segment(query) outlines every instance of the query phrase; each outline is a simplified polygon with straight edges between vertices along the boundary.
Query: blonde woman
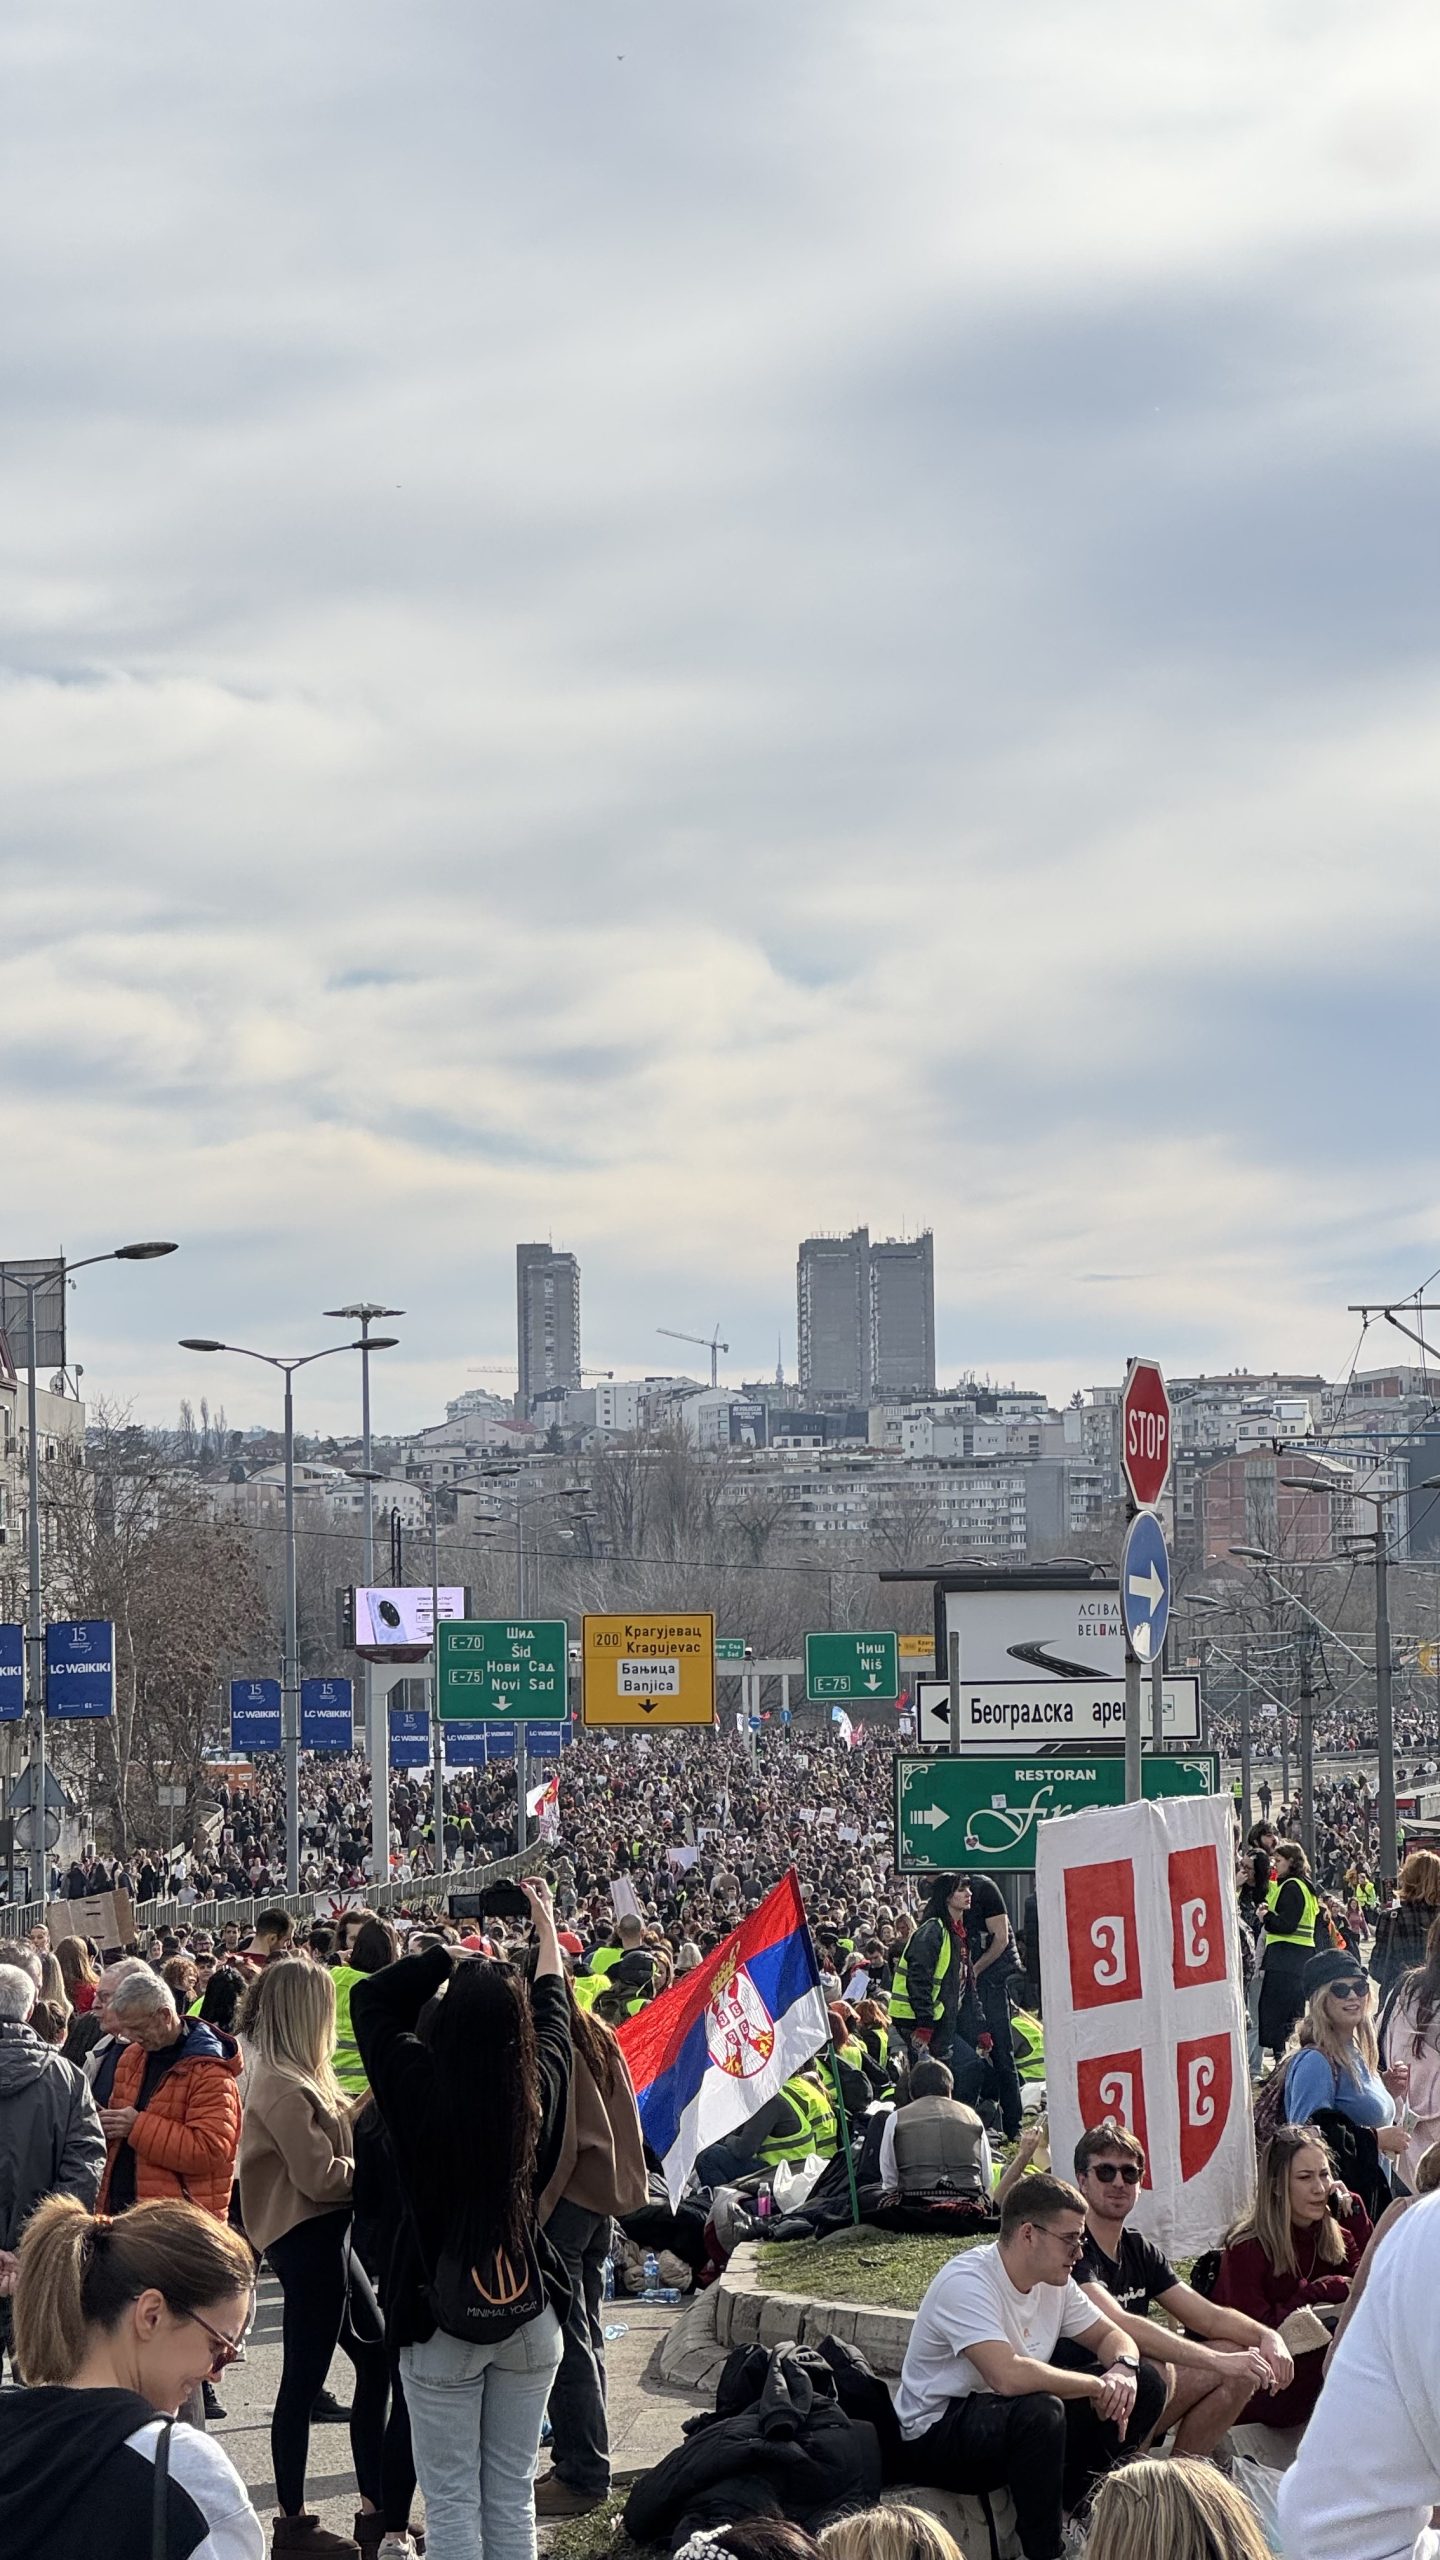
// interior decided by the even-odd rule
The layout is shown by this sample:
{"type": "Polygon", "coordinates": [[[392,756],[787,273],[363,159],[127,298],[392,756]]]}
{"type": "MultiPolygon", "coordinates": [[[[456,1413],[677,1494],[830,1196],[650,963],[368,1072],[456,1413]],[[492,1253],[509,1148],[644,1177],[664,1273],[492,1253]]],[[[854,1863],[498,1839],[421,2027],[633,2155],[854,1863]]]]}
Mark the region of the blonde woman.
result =
{"type": "Polygon", "coordinates": [[[1400,1870],[1395,1903],[1379,1915],[1369,1967],[1382,2001],[1400,1978],[1423,1961],[1430,1931],[1440,1916],[1440,1854],[1417,1849],[1406,1857],[1400,1870]]]}
{"type": "Polygon", "coordinates": [[[918,2505],[896,2501],[844,2517],[826,2527],[819,2536],[820,2549],[826,2560],[965,2560],[956,2541],[937,2517],[918,2505]]]}
{"type": "Polygon", "coordinates": [[[240,2026],[251,2058],[251,2078],[238,2159],[244,2229],[278,2277],[284,2298],[282,2374],[271,2423],[271,2445],[279,2508],[271,2547],[276,2556],[302,2551],[317,2560],[357,2560],[360,2550],[377,2551],[383,2536],[381,2454],[388,2398],[388,2370],[381,2323],[368,2278],[349,2247],[354,2167],[350,2107],[333,2071],[336,1999],[329,1972],[299,1958],[280,1958],[267,1966],[249,1993],[240,2026]],[[338,2343],[356,2370],[349,2434],[360,2500],[353,2538],[327,2532],[304,2506],[311,2412],[338,2343]]]}
{"type": "MultiPolygon", "coordinates": [[[[1292,2312],[1303,2307],[1339,2312],[1371,2234],[1371,2221],[1357,2200],[1348,2197],[1343,2223],[1334,2210],[1339,2198],[1334,2162],[1324,2139],[1310,2126],[1282,2126],[1260,2152],[1254,2208],[1228,2235],[1211,2297],[1220,2307],[1242,2311],[1270,2330],[1279,2330],[1292,2312]]],[[[1287,2428],[1307,2423],[1323,2380],[1324,2344],[1294,2353],[1294,2379],[1277,2393],[1258,2392],[1235,2423],[1287,2428]]]]}
{"type": "Polygon", "coordinates": [[[1331,2115],[1344,2121],[1328,2128],[1340,2149],[1346,2183],[1361,2195],[1373,2218],[1390,2200],[1388,2161],[1406,2153],[1406,2136],[1396,2122],[1396,2103],[1408,2090],[1409,2068],[1398,2060],[1380,2071],[1371,1985],[1353,1955],[1337,1951],[1313,1957],[1304,1976],[1307,1999],[1304,2042],[1289,2061],[1284,2086],[1284,2118],[1290,2124],[1308,2124],[1331,2115]]]}
{"type": "Polygon", "coordinates": [[[1182,2455],[1163,2460],[1146,2457],[1108,2475],[1095,2495],[1085,2549],[1089,2560],[1181,2560],[1269,2560],[1269,2548],[1253,2508],[1211,2463],[1182,2455]]]}
{"type": "Polygon", "coordinates": [[[1384,2061],[1405,2072],[1404,2094],[1409,2127],[1399,2173],[1412,2190],[1418,2190],[1420,2164],[1431,2147],[1440,2141],[1440,1921],[1434,1921],[1426,1938],[1424,1964],[1402,1979],[1385,2024],[1384,2061]]]}

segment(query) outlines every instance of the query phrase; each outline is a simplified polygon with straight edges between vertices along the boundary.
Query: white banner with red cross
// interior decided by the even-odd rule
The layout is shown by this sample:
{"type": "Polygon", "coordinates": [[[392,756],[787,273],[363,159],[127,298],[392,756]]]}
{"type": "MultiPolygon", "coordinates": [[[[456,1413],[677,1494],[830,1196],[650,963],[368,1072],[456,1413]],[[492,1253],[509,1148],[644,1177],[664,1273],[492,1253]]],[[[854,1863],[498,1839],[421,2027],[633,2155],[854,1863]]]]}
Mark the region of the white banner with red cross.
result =
{"type": "Polygon", "coordinates": [[[1249,2204],[1254,2184],[1254,2146],[1233,1871],[1233,1817],[1228,1796],[1168,1799],[1050,1819],[1038,1829],[1037,1863],[1050,2150],[1056,2174],[1068,2176],[1079,2134],[1109,2117],[1127,2126],[1145,2147],[1148,2166],[1134,2214],[1135,2225],[1170,2255],[1213,2246],[1249,2204]]]}

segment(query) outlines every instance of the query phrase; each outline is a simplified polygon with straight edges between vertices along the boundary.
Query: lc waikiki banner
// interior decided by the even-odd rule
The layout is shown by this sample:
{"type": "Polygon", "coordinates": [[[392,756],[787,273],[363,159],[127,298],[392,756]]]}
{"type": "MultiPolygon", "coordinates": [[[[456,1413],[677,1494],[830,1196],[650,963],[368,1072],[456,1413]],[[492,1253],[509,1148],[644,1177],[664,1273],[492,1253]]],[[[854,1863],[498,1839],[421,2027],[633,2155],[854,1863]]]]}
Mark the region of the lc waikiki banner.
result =
{"type": "Polygon", "coordinates": [[[1037,1888],[1046,2001],[1047,2102],[1052,2158],[1064,2176],[1080,2132],[1111,2116],[1128,2127],[1146,2148],[1147,2169],[1134,2214],[1135,2225],[1170,2255],[1205,2248],[1247,2208],[1254,2186],[1254,2143],[1234,1899],[1232,1800],[1222,1797],[1168,1799],[1056,1818],[1042,1825],[1037,1836],[1037,1888]]]}
{"type": "Polygon", "coordinates": [[[662,2161],[670,2202],[677,2205],[698,2152],[739,2126],[777,2094],[788,2077],[830,2044],[830,2024],[796,1875],[793,1869],[707,1960],[621,2026],[618,2035],[634,2083],[645,2139],[662,2161]]]}

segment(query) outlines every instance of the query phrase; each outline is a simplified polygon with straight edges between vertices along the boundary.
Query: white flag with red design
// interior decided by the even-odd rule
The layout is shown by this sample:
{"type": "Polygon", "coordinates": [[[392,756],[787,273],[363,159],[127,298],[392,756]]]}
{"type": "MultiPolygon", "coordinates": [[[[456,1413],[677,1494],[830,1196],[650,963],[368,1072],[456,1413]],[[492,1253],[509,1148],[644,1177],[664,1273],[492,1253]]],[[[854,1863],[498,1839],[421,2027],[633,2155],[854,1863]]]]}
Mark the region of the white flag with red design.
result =
{"type": "Polygon", "coordinates": [[[1126,2125],[1145,2146],[1148,2166],[1133,2218],[1136,2226],[1170,2255],[1212,2246],[1251,2201],[1255,2164],[1237,1916],[1232,1882],[1233,1818],[1229,1797],[1192,1797],[1142,1803],[1045,1821],[1037,1836],[1037,1889],[1045,2002],[1046,2075],[1051,2154],[1058,2174],[1067,2174],[1079,2133],[1110,2117],[1126,2125]]]}

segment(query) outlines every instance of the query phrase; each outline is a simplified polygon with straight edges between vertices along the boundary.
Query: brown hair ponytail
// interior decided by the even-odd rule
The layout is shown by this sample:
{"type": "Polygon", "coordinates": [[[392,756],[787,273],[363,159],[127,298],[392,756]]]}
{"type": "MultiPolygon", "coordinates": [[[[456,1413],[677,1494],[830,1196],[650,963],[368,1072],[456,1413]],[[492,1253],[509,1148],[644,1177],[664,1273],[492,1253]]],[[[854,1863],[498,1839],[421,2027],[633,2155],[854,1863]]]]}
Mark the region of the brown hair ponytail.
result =
{"type": "Polygon", "coordinates": [[[37,2207],[24,2228],[12,2306],[15,2359],[25,2384],[68,2384],[83,2362],[90,2332],[113,2330],[140,2294],[156,2289],[174,2313],[187,2314],[249,2289],[253,2280],[252,2254],[240,2235],[194,2206],[177,2200],[140,2204],[117,2220],[90,2216],[74,2197],[53,2196],[37,2207]]]}

